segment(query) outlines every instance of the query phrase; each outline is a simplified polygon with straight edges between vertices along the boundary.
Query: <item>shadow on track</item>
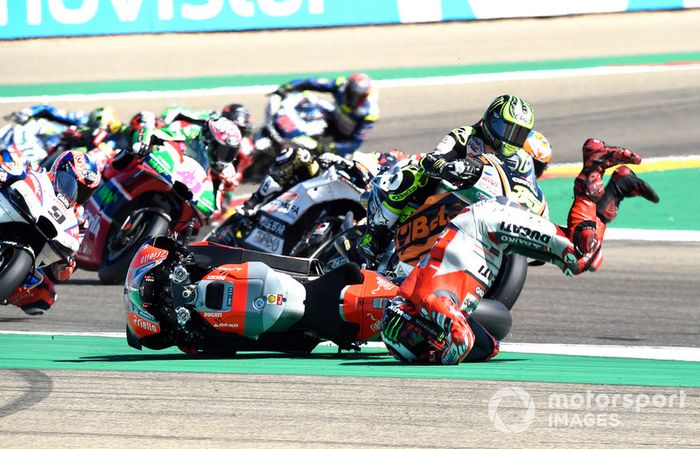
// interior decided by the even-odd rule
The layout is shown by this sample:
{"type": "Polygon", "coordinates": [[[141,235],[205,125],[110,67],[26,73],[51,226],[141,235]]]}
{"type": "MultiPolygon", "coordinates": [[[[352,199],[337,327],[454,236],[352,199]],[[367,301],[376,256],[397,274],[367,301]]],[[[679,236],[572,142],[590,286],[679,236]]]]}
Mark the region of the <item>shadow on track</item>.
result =
{"type": "MultiPolygon", "coordinates": [[[[54,362],[63,363],[118,362],[159,361],[173,360],[177,361],[188,360],[247,360],[270,359],[295,359],[318,360],[346,359],[365,360],[376,360],[386,358],[388,355],[384,353],[379,354],[375,353],[309,354],[260,353],[244,353],[225,355],[212,354],[192,355],[181,353],[183,354],[124,354],[91,356],[81,357],[78,359],[70,359],[54,360],[54,362]]],[[[370,366],[374,363],[366,363],[370,366]]]]}

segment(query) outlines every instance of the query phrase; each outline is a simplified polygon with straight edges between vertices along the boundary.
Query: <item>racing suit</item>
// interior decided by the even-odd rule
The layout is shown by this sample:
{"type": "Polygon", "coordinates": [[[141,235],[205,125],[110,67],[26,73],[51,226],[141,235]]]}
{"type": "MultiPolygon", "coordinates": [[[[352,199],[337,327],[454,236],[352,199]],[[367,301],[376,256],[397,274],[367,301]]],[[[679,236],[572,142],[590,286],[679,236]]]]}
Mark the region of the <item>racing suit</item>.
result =
{"type": "MultiPolygon", "coordinates": [[[[29,315],[41,315],[55,303],[56,299],[55,285],[52,279],[60,281],[68,280],[76,268],[75,262],[72,258],[67,262],[59,261],[43,268],[36,268],[34,272],[30,272],[20,286],[7,298],[0,298],[0,303],[11,304],[20,308],[29,315]]],[[[31,170],[30,166],[0,160],[0,189],[24,179],[31,170]]],[[[83,207],[76,204],[73,208],[76,218],[80,220],[83,213],[83,207]]],[[[40,167],[39,172],[44,171],[40,167]]]]}
{"type": "MultiPolygon", "coordinates": [[[[412,304],[421,316],[438,325],[446,333],[444,342],[421,356],[419,361],[429,363],[456,364],[464,360],[476,346],[477,350],[468,361],[485,361],[498,354],[498,343],[484,329],[473,330],[474,319],[470,327],[469,317],[493,282],[507,253],[515,252],[557,264],[568,275],[581,273],[583,266],[575,254],[574,246],[560,227],[503,197],[499,197],[471,205],[461,214],[451,221],[429,253],[400,285],[399,295],[412,304]]],[[[405,352],[399,332],[383,333],[383,337],[389,348],[400,354],[405,352]]]]}
{"type": "MultiPolygon", "coordinates": [[[[475,157],[487,151],[479,126],[462,126],[453,130],[444,137],[433,151],[420,158],[413,158],[380,178],[378,186],[371,191],[367,208],[367,231],[359,242],[357,250],[370,264],[377,255],[378,249],[386,247],[392,237],[390,230],[406,211],[406,206],[411,202],[421,203],[436,191],[442,180],[457,184],[462,188],[470,187],[480,178],[483,168],[483,163],[475,157]]],[[[519,150],[513,156],[506,158],[497,153],[511,176],[519,177],[543,197],[536,181],[532,159],[524,150],[519,150]]],[[[546,205],[543,214],[547,214],[546,205]]]]}
{"type": "Polygon", "coordinates": [[[325,146],[325,150],[347,157],[353,153],[364,142],[367,132],[379,118],[378,93],[373,89],[366,101],[360,107],[353,109],[343,103],[344,93],[347,80],[344,76],[333,79],[321,78],[311,78],[294,80],[282,86],[277,92],[283,95],[290,91],[301,91],[308,90],[331,93],[334,99],[336,106],[327,119],[329,123],[329,132],[334,142],[325,146]]]}
{"type": "Polygon", "coordinates": [[[114,156],[116,152],[127,147],[130,141],[131,131],[129,127],[119,122],[111,122],[107,128],[100,128],[88,125],[89,114],[79,111],[71,112],[45,104],[40,104],[14,113],[13,118],[19,123],[26,123],[30,120],[45,120],[60,125],[55,132],[60,132],[61,137],[54,148],[49,149],[51,154],[71,149],[88,151],[98,148],[110,157],[114,156]]]}
{"type": "MultiPolygon", "coordinates": [[[[191,110],[176,104],[167,107],[161,112],[160,116],[157,120],[157,126],[163,127],[177,121],[189,123],[194,125],[203,126],[206,121],[219,115],[215,110],[191,110]]],[[[253,162],[252,153],[255,145],[252,136],[248,136],[242,135],[242,138],[239,151],[233,164],[236,171],[235,178],[231,184],[235,186],[239,185],[243,180],[243,173],[253,162]]],[[[222,206],[222,212],[229,208],[228,204],[233,201],[234,197],[233,190],[225,190],[222,206]]]]}
{"type": "Polygon", "coordinates": [[[651,187],[624,165],[615,170],[608,185],[603,190],[600,178],[606,168],[621,163],[640,163],[641,157],[625,148],[609,147],[599,140],[589,139],[583,146],[584,166],[575,183],[574,198],[567,220],[567,227],[559,226],[502,197],[473,204],[449,223],[436,243],[401,285],[399,295],[384,312],[382,337],[392,353],[403,360],[428,363],[456,364],[462,361],[485,361],[495,356],[500,348],[494,338],[469,316],[493,282],[507,253],[518,253],[540,261],[554,263],[568,276],[597,270],[602,262],[601,248],[607,223],[616,217],[620,202],[627,197],[640,196],[657,203],[659,198],[651,187]],[[397,319],[402,314],[417,314],[437,325],[445,335],[445,339],[433,339],[432,344],[417,354],[411,351],[406,332],[401,331],[402,323],[411,323],[397,319]],[[609,212],[603,216],[598,208],[609,212]]]}

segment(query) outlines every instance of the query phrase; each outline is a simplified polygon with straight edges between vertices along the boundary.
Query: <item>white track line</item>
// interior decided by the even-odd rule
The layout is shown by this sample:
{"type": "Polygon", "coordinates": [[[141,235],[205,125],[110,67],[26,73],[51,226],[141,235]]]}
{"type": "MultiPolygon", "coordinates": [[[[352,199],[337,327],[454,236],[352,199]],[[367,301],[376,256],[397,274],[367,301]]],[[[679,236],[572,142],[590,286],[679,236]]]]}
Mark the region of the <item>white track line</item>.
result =
{"type": "MultiPolygon", "coordinates": [[[[575,344],[516,343],[503,342],[501,348],[503,352],[512,352],[536,354],[563,355],[644,359],[700,362],[700,348],[688,347],[654,346],[601,345],[575,344]]],[[[0,334],[35,335],[54,336],[81,336],[119,338],[125,338],[125,333],[109,332],[40,332],[18,331],[0,331],[0,334]]],[[[383,348],[384,344],[380,342],[369,342],[366,346],[383,348]]],[[[329,342],[324,342],[320,346],[336,346],[329,342]]]]}
{"type": "MultiPolygon", "coordinates": [[[[669,72],[693,70],[700,70],[700,63],[686,63],[667,65],[628,65],[593,67],[589,68],[523,71],[495,73],[440,76],[376,80],[375,85],[386,88],[398,87],[472,84],[499,81],[507,81],[588,76],[598,76],[658,72],[669,72]]],[[[276,85],[257,85],[252,86],[153,91],[136,91],[112,93],[76,94],[9,97],[0,97],[0,104],[33,103],[64,101],[96,101],[122,99],[182,98],[212,96],[233,96],[247,94],[263,94],[271,92],[279,86],[276,85]]]]}

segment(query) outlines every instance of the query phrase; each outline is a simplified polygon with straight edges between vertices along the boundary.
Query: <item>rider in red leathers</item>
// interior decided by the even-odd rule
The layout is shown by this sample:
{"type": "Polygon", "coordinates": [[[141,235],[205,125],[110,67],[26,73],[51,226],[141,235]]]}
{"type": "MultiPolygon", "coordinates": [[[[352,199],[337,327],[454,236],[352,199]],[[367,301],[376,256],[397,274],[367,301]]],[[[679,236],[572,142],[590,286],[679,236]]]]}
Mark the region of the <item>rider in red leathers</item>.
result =
{"type": "Polygon", "coordinates": [[[398,296],[386,307],[382,322],[382,338],[392,354],[402,361],[443,364],[488,360],[498,353],[499,343],[470,315],[495,279],[505,254],[513,252],[557,265],[568,276],[597,270],[602,262],[601,247],[606,224],[616,217],[619,204],[626,197],[640,196],[657,203],[659,198],[652,188],[624,165],[616,169],[605,189],[601,179],[606,168],[623,163],[639,164],[642,158],[632,151],[618,147],[609,147],[599,140],[589,138],[583,146],[584,167],[574,183],[575,198],[569,213],[566,227],[559,226],[502,197],[477,203],[468,207],[449,224],[429,253],[401,285],[398,296]]]}

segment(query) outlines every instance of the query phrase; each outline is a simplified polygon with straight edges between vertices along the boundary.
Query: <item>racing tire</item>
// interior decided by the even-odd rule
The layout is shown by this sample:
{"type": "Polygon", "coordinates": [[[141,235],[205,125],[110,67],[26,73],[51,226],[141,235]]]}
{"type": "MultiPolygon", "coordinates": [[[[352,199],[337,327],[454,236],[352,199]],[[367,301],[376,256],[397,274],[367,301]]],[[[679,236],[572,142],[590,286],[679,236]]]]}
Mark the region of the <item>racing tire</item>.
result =
{"type": "Polygon", "coordinates": [[[485,328],[496,340],[501,341],[509,335],[512,325],[512,317],[508,309],[501,302],[487,298],[483,298],[470,316],[485,328]]]}
{"type": "Polygon", "coordinates": [[[485,293],[484,297],[496,300],[503,304],[510,311],[520,295],[526,279],[528,266],[527,257],[517,254],[510,254],[504,257],[504,261],[499,271],[497,276],[489,290],[485,293]]]}
{"type": "Polygon", "coordinates": [[[7,299],[22,283],[32,268],[34,262],[32,254],[25,249],[14,246],[2,245],[0,248],[0,303],[7,299]]]}
{"type": "MultiPolygon", "coordinates": [[[[134,235],[130,236],[130,240],[127,245],[115,251],[106,250],[103,262],[98,271],[98,277],[103,284],[118,284],[124,282],[130,264],[135,254],[143,243],[155,237],[167,234],[170,224],[166,217],[157,213],[149,213],[143,222],[134,226],[134,235]]],[[[107,238],[108,243],[114,236],[115,232],[111,231],[107,238]]]]}

